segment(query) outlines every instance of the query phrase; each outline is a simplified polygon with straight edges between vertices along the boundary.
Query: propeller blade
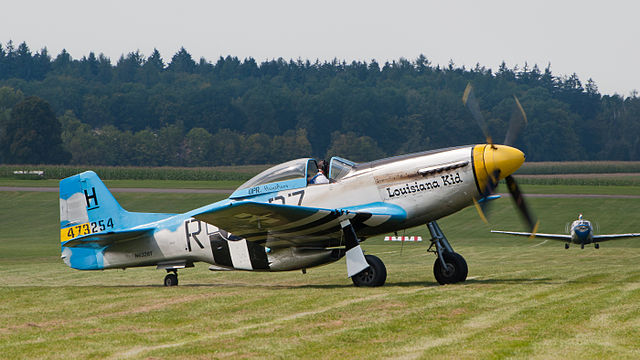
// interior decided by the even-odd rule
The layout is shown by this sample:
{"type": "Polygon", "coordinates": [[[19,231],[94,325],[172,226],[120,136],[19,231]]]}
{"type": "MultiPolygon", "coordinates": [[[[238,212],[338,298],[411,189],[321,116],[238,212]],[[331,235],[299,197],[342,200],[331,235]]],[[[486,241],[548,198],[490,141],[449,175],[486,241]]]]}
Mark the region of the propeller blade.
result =
{"type": "MultiPolygon", "coordinates": [[[[473,200],[474,204],[479,216],[484,223],[488,225],[489,225],[489,223],[486,217],[483,209],[479,202],[474,198],[473,200]]],[[[487,201],[483,201],[483,203],[485,202],[487,201]]]]}
{"type": "Polygon", "coordinates": [[[512,146],[517,139],[522,129],[526,126],[527,122],[527,117],[525,112],[517,97],[514,94],[514,98],[516,105],[511,117],[508,130],[505,136],[504,143],[506,145],[512,146]]]}
{"type": "Polygon", "coordinates": [[[488,128],[485,120],[481,113],[477,99],[475,97],[471,83],[469,82],[466,87],[462,98],[463,104],[468,107],[473,117],[483,132],[484,135],[488,144],[493,144],[491,136],[489,134],[488,128]]]}
{"type": "Polygon", "coordinates": [[[513,177],[514,176],[508,175],[505,179],[508,189],[516,205],[519,210],[521,215],[526,222],[529,230],[533,233],[537,232],[538,223],[529,210],[527,206],[523,195],[513,177]]]}
{"type": "Polygon", "coordinates": [[[498,185],[499,180],[500,170],[496,169],[488,178],[487,183],[485,187],[482,191],[480,199],[486,199],[482,201],[474,200],[474,204],[479,215],[482,220],[487,224],[489,224],[486,215],[489,205],[489,201],[486,200],[487,197],[493,194],[498,185]]]}

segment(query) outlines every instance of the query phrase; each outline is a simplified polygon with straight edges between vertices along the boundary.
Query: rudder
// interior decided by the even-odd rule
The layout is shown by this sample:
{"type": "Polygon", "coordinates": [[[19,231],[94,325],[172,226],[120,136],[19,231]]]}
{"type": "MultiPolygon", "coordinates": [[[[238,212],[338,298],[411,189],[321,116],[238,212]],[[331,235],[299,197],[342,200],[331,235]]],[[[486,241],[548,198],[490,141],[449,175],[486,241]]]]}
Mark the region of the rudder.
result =
{"type": "Polygon", "coordinates": [[[75,238],[105,231],[114,231],[126,213],[94,171],[87,171],[61,180],[59,186],[60,220],[60,234],[62,258],[67,265],[75,269],[88,270],[94,270],[103,268],[103,248],[94,246],[82,247],[66,247],[66,243],[75,238]]]}
{"type": "Polygon", "coordinates": [[[121,223],[120,219],[126,212],[119,204],[94,171],[87,171],[64,179],[60,181],[60,229],[68,228],[72,226],[84,226],[88,224],[89,229],[80,229],[85,235],[95,231],[91,231],[96,229],[103,231],[108,227],[113,230],[117,225],[121,223]],[[90,229],[95,222],[94,228],[90,229]]]}

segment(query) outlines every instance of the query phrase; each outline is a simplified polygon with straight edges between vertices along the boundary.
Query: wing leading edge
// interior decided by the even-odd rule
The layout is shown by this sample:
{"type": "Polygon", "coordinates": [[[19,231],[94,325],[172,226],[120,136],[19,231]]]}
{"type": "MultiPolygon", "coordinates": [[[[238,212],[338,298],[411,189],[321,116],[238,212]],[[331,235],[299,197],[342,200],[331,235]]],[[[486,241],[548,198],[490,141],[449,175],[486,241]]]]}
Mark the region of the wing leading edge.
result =
{"type": "Polygon", "coordinates": [[[208,223],[230,232],[237,237],[256,242],[265,242],[269,240],[271,246],[275,246],[278,240],[297,244],[327,246],[336,246],[335,241],[341,241],[342,236],[340,223],[347,219],[356,226],[376,226],[392,219],[404,219],[404,210],[378,204],[341,209],[330,209],[248,201],[236,201],[207,208],[200,209],[189,215],[197,219],[208,223]]]}
{"type": "Polygon", "coordinates": [[[491,230],[492,233],[497,233],[513,235],[521,236],[536,237],[546,238],[554,240],[564,241],[571,240],[571,235],[559,234],[536,233],[526,232],[515,232],[509,231],[491,230]]]}
{"type": "MultiPolygon", "coordinates": [[[[507,231],[491,230],[492,233],[499,233],[512,235],[525,236],[530,236],[537,237],[546,238],[554,240],[564,241],[571,240],[571,236],[564,234],[553,234],[537,233],[533,234],[529,232],[515,232],[507,231]]],[[[636,237],[640,237],[640,233],[628,233],[624,234],[613,234],[593,235],[593,242],[602,242],[612,240],[628,238],[636,237]]]]}
{"type": "Polygon", "coordinates": [[[613,234],[593,235],[594,242],[595,241],[600,242],[618,239],[637,237],[640,237],[640,233],[628,233],[624,234],[613,234]]]}

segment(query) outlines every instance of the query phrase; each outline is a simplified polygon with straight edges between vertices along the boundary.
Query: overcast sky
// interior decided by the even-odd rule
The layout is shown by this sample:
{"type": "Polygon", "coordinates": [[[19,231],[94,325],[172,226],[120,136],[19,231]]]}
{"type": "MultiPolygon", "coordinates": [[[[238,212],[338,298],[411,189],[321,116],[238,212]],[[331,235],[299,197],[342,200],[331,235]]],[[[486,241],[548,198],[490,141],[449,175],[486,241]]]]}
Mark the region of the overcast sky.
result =
{"type": "Polygon", "coordinates": [[[183,45],[196,61],[201,57],[213,62],[220,56],[252,57],[259,61],[273,58],[323,60],[376,60],[381,63],[402,57],[412,60],[422,53],[435,64],[446,65],[450,59],[457,65],[473,66],[477,63],[495,70],[504,59],[509,67],[536,64],[542,69],[550,63],[554,75],[569,75],[576,72],[584,84],[590,77],[596,82],[601,93],[628,95],[634,89],[640,90],[640,3],[632,0],[582,1],[547,0],[527,1],[510,0],[368,1],[330,0],[244,1],[86,0],[25,0],[5,2],[0,20],[0,42],[4,45],[11,39],[17,45],[25,40],[33,52],[46,46],[54,58],[64,47],[76,59],[93,52],[106,54],[115,64],[121,55],[138,49],[147,57],[156,47],[167,62],[183,45]]]}

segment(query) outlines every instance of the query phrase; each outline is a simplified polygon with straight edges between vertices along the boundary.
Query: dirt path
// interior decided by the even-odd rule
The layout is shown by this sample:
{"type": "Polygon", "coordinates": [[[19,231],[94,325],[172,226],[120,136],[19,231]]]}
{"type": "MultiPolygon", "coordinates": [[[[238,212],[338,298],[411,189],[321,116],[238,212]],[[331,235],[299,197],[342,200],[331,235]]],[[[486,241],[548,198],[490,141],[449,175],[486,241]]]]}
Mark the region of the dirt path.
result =
{"type": "MultiPolygon", "coordinates": [[[[116,193],[197,193],[210,193],[229,194],[233,192],[233,189],[179,189],[157,188],[110,188],[109,191],[116,193]]],[[[54,187],[18,187],[0,186],[0,192],[14,192],[18,191],[31,192],[58,192],[60,188],[54,187]]]]}
{"type": "Polygon", "coordinates": [[[582,174],[527,174],[513,175],[517,178],[542,179],[562,178],[563,179],[581,179],[604,178],[612,178],[639,177],[640,173],[586,173],[582,174]]]}

